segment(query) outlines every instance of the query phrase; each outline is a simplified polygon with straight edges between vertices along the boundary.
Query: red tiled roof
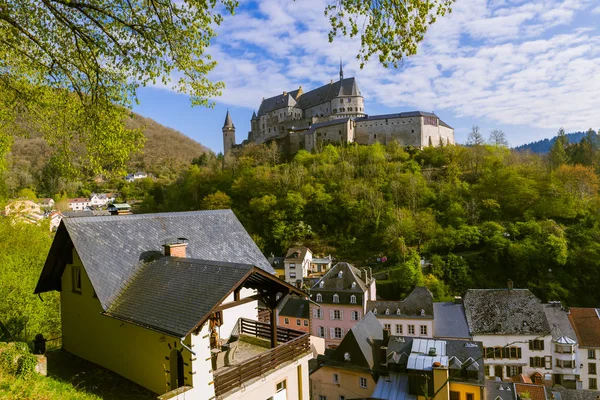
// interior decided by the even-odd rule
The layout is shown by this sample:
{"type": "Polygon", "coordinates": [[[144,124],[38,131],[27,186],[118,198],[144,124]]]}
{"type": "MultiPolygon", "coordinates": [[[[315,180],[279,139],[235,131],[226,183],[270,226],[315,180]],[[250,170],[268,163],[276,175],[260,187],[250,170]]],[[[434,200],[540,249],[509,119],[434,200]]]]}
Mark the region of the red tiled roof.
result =
{"type": "Polygon", "coordinates": [[[580,346],[587,347],[600,347],[600,318],[595,308],[571,308],[570,311],[569,318],[577,336],[580,346]]]}
{"type": "Polygon", "coordinates": [[[515,392],[519,395],[524,393],[528,393],[531,400],[546,400],[546,395],[545,390],[543,386],[539,385],[526,384],[516,383],[515,386],[515,392]]]}

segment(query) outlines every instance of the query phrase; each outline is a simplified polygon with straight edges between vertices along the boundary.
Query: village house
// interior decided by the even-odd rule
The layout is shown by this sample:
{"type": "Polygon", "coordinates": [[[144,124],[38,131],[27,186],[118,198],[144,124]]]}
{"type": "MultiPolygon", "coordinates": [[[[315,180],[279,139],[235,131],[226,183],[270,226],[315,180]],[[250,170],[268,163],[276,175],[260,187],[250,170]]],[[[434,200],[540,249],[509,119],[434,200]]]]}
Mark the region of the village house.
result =
{"type": "Polygon", "coordinates": [[[434,319],[433,296],[427,288],[422,286],[416,286],[404,300],[400,301],[375,301],[369,300],[367,303],[367,312],[371,311],[391,334],[398,335],[422,337],[433,337],[433,323],[434,319]]]}
{"type": "Polygon", "coordinates": [[[71,198],[73,199],[68,199],[69,207],[70,210],[75,211],[81,211],[88,210],[91,205],[90,199],[86,198],[71,198]]]}
{"type": "Polygon", "coordinates": [[[312,259],[312,252],[306,247],[294,247],[289,249],[285,257],[284,261],[285,279],[288,283],[295,284],[296,281],[304,277],[308,276],[308,271],[309,271],[312,259]]]}
{"type": "MultiPolygon", "coordinates": [[[[577,356],[579,349],[577,336],[571,325],[568,312],[562,305],[560,301],[553,301],[543,305],[543,309],[550,327],[550,331],[552,338],[552,384],[561,386],[571,389],[583,389],[580,379],[581,369],[577,360],[577,356]]],[[[532,381],[539,384],[543,383],[542,376],[536,375],[532,381]]]]}
{"type": "Polygon", "coordinates": [[[274,276],[274,271],[231,210],[219,210],[98,217],[64,218],[59,226],[35,290],[37,295],[54,290],[60,291],[63,349],[73,354],[111,370],[156,393],[172,397],[183,396],[187,399],[309,399],[308,360],[312,357],[308,332],[277,327],[276,308],[289,293],[301,297],[304,293],[274,276]],[[268,311],[270,324],[256,321],[259,301],[268,311]]]}
{"type": "Polygon", "coordinates": [[[424,398],[435,400],[483,400],[485,379],[482,358],[482,343],[460,340],[438,340],[392,335],[370,311],[363,319],[352,327],[344,339],[333,353],[320,356],[317,360],[317,367],[312,369],[310,378],[313,400],[331,400],[365,398],[419,400],[424,398]]]}
{"type": "Polygon", "coordinates": [[[522,374],[551,383],[552,379],[552,337],[550,328],[540,300],[527,289],[514,289],[510,280],[507,289],[468,289],[464,297],[464,306],[469,329],[474,341],[479,341],[483,343],[485,351],[486,376],[507,379],[522,374]]]}
{"type": "Polygon", "coordinates": [[[376,300],[376,285],[370,269],[359,269],[345,262],[340,262],[333,267],[310,288],[311,300],[320,306],[311,303],[311,334],[325,339],[325,346],[332,347],[338,346],[345,334],[366,314],[368,300],[376,300]]]}
{"type": "Polygon", "coordinates": [[[90,197],[90,205],[93,206],[101,207],[114,202],[116,198],[114,194],[110,193],[106,194],[107,193],[93,193],[90,197]]]}
{"type": "Polygon", "coordinates": [[[600,368],[600,309],[594,308],[576,308],[574,307],[569,309],[569,319],[576,334],[579,346],[576,363],[579,366],[580,378],[582,386],[581,389],[598,390],[598,383],[600,368]]]}
{"type": "Polygon", "coordinates": [[[125,178],[126,181],[132,183],[130,182],[134,182],[136,180],[143,179],[148,177],[148,174],[144,172],[139,171],[137,172],[132,174],[128,174],[125,178]]]}
{"type": "Polygon", "coordinates": [[[50,198],[42,198],[37,200],[39,201],[37,202],[40,206],[41,207],[47,209],[51,209],[54,207],[55,203],[54,199],[50,198]]]}
{"type": "Polygon", "coordinates": [[[288,297],[279,308],[278,317],[278,327],[293,329],[305,332],[310,332],[310,308],[308,299],[300,298],[288,297]]]}

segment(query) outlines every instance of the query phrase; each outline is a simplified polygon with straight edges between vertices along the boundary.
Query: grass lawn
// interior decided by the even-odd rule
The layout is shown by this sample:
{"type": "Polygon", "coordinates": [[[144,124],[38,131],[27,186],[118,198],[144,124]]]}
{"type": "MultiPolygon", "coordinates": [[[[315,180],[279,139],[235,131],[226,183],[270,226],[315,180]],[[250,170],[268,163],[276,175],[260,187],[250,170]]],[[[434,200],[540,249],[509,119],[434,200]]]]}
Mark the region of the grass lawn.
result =
{"type": "Polygon", "coordinates": [[[0,370],[0,399],[5,400],[37,399],[41,400],[68,399],[94,400],[107,399],[144,400],[155,399],[156,394],[106,369],[61,350],[47,351],[48,367],[48,376],[44,377],[36,374],[27,380],[17,378],[0,370]]]}

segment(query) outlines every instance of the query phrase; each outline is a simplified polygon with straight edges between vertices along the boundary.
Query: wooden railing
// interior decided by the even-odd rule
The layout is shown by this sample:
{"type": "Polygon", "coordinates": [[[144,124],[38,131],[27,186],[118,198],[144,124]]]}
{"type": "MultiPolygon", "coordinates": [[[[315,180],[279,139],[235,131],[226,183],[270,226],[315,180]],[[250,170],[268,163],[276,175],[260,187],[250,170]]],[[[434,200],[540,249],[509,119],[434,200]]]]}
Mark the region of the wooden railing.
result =
{"type": "MultiPolygon", "coordinates": [[[[280,365],[286,362],[291,361],[310,352],[310,346],[309,333],[302,332],[284,328],[278,328],[278,342],[281,344],[274,348],[267,350],[263,353],[227,368],[214,372],[214,381],[215,395],[217,399],[223,398],[224,395],[234,389],[240,389],[246,383],[253,379],[266,375],[280,365]]],[[[240,318],[236,328],[239,334],[246,334],[265,339],[270,340],[270,325],[250,320],[240,318]]]]}

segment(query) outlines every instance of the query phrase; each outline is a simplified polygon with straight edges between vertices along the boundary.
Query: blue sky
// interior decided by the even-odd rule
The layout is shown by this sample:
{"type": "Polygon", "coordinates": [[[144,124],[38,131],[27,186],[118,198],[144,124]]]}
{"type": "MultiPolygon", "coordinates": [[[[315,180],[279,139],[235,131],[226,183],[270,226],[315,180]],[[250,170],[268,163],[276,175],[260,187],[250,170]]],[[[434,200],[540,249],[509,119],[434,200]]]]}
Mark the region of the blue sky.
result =
{"type": "Polygon", "coordinates": [[[219,64],[209,77],[226,85],[222,96],[214,99],[216,106],[212,109],[191,106],[188,97],[159,86],[144,88],[139,93],[140,103],[134,111],[180,131],[216,152],[223,151],[221,130],[226,111],[230,110],[236,129],[237,143],[247,138],[252,112],[259,107],[261,99],[301,87],[306,91],[338,78],[339,60],[344,59],[344,77],[355,76],[365,100],[365,111],[371,115],[414,110],[433,111],[454,128],[457,142],[464,143],[472,125],[478,125],[486,136],[492,129],[502,129],[513,146],[553,136],[562,125],[567,132],[600,128],[599,108],[600,102],[600,1],[589,0],[457,0],[450,15],[442,18],[430,29],[417,54],[409,59],[399,69],[385,69],[373,60],[361,71],[355,58],[359,47],[359,41],[338,37],[332,44],[327,41],[328,22],[323,15],[327,0],[268,0],[257,2],[242,0],[235,16],[226,16],[209,51],[219,64]]]}

